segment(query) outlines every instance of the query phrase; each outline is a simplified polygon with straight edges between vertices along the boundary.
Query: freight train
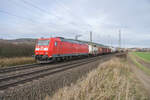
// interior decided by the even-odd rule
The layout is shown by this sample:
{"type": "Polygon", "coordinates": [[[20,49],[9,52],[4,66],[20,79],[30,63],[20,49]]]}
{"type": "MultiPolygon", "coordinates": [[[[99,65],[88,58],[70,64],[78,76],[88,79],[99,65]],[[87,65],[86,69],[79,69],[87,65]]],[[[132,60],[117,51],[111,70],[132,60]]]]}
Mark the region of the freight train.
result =
{"type": "Polygon", "coordinates": [[[94,44],[86,42],[79,41],[77,40],[67,39],[60,37],[54,37],[52,38],[42,38],[38,39],[38,40],[35,47],[35,57],[36,61],[40,62],[41,63],[49,62],[54,61],[67,59],[67,60],[72,58],[73,57],[90,56],[94,56],[102,54],[107,54],[112,52],[111,48],[103,46],[101,46],[94,44]]]}

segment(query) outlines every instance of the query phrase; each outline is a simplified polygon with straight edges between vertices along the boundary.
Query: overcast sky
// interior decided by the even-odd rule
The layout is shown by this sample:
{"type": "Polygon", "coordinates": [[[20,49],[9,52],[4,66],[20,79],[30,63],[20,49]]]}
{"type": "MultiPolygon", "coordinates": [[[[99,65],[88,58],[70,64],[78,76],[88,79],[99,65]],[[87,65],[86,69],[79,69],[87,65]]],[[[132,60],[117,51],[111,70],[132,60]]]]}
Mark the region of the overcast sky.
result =
{"type": "Polygon", "coordinates": [[[121,32],[122,42],[122,47],[150,47],[150,0],[0,0],[0,38],[6,39],[27,38],[35,38],[44,37],[59,36],[69,38],[74,38],[76,34],[83,35],[78,39],[85,40],[89,41],[89,32],[92,31],[93,33],[93,41],[99,43],[117,46],[119,37],[118,32],[120,28],[121,32]]]}

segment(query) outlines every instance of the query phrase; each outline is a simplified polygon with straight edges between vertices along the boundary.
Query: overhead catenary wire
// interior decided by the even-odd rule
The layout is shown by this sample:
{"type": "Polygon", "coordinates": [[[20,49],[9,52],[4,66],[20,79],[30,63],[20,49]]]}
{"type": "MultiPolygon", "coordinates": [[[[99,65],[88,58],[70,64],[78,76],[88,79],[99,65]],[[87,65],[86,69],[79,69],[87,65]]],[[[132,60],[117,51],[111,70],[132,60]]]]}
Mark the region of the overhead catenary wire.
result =
{"type": "MultiPolygon", "coordinates": [[[[49,12],[46,10],[38,6],[34,3],[29,2],[25,0],[21,0],[24,4],[28,5],[36,9],[37,9],[43,13],[45,13],[51,16],[53,16],[55,15],[51,15],[50,12],[49,12]]],[[[58,18],[58,16],[57,17],[56,15],[54,16],[58,18]]]]}
{"type": "MultiPolygon", "coordinates": [[[[60,17],[55,15],[52,15],[48,11],[36,5],[36,4],[30,1],[30,2],[25,0],[21,0],[21,2],[24,2],[25,5],[28,5],[36,9],[41,12],[51,16],[54,16],[55,18],[59,19],[60,17]]],[[[13,16],[19,18],[19,19],[23,19],[32,22],[34,25],[38,25],[39,23],[38,21],[32,19],[27,17],[21,16],[20,15],[17,15],[13,13],[11,13],[7,11],[1,10],[0,13],[4,13],[10,16],[13,16]]],[[[50,23],[46,23],[46,27],[48,27],[50,25],[51,26],[53,25],[53,23],[50,24],[50,23]],[[49,25],[47,26],[47,25],[49,25]]],[[[74,25],[72,24],[75,27],[79,28],[79,26],[78,25],[74,25]]],[[[74,16],[69,10],[69,14],[73,15],[74,16]]],[[[63,8],[67,8],[63,6],[63,8]]],[[[72,22],[69,22],[71,24],[72,22]]],[[[41,23],[41,24],[44,24],[44,23],[41,23]]],[[[67,9],[65,9],[67,11],[67,9]]],[[[60,3],[61,4],[61,3],[60,3]]],[[[81,28],[81,27],[80,27],[81,28]]]]}
{"type": "MultiPolygon", "coordinates": [[[[56,19],[62,19],[60,17],[55,15],[51,15],[48,11],[38,6],[34,3],[30,1],[29,3],[27,0],[21,0],[24,4],[28,5],[36,9],[37,9],[43,13],[45,13],[51,16],[55,16],[56,19]]],[[[57,4],[58,4],[65,9],[62,9],[68,12],[68,13],[74,17],[74,15],[77,19],[77,15],[76,17],[72,12],[69,12],[71,11],[67,9],[69,8],[63,5],[61,4],[63,3],[57,2],[59,1],[55,0],[57,4]]],[[[77,25],[74,25],[72,24],[73,26],[79,28],[77,25]]],[[[69,24],[70,24],[74,22],[70,22],[69,24]]],[[[81,28],[81,27],[80,26],[80,28],[81,28]]]]}
{"type": "MultiPolygon", "coordinates": [[[[7,11],[1,10],[1,13],[4,13],[8,15],[16,17],[20,19],[24,19],[29,21],[36,25],[38,24],[36,23],[40,23],[39,22],[29,18],[17,15],[13,13],[11,13],[7,11]]],[[[48,13],[46,13],[47,12],[43,9],[42,9],[39,7],[28,2],[24,0],[20,0],[22,1],[30,6],[35,7],[33,8],[39,9],[37,10],[43,13],[44,12],[45,13],[51,15],[49,16],[53,16],[48,13]]],[[[50,25],[51,28],[52,26],[52,22],[51,24],[47,23],[44,24],[50,25]]],[[[14,2],[17,4],[16,2],[12,0],[12,2],[14,2]]],[[[39,24],[43,24],[45,23],[41,23],[39,24]]],[[[40,14],[39,16],[41,16],[40,14]]],[[[10,1],[9,0],[9,2],[10,2],[10,1]]],[[[15,3],[13,3],[13,4],[14,4],[15,3]]],[[[35,12],[35,14],[36,14],[36,13],[35,12]]],[[[56,17],[56,16],[55,15],[55,17],[56,17]]]]}
{"type": "Polygon", "coordinates": [[[31,22],[36,22],[34,21],[33,20],[26,17],[20,16],[13,13],[7,12],[9,11],[0,10],[0,13],[2,13],[15,17],[22,19],[23,19],[27,20],[31,22]]]}
{"type": "Polygon", "coordinates": [[[48,15],[53,16],[57,19],[61,19],[62,18],[58,16],[53,14],[54,15],[50,14],[51,13],[46,10],[40,7],[34,3],[30,1],[29,3],[27,0],[21,0],[24,4],[28,5],[42,12],[43,13],[47,14],[48,15]]]}
{"type": "MultiPolygon", "coordinates": [[[[31,7],[29,7],[25,4],[22,4],[22,1],[20,5],[20,3],[15,1],[16,0],[9,0],[7,1],[18,7],[18,8],[22,7],[20,8],[24,8],[24,10],[28,11],[28,13],[32,13],[33,15],[33,11],[31,11],[31,7]]],[[[41,11],[37,10],[39,11],[36,11],[36,14],[34,11],[34,15],[38,16],[36,17],[41,17],[41,11]]],[[[23,12],[26,14],[27,14],[27,13],[23,12]]],[[[43,12],[42,11],[42,13],[43,13],[43,12]]]]}
{"type": "MultiPolygon", "coordinates": [[[[38,25],[36,24],[40,22],[38,22],[26,17],[17,15],[13,13],[7,12],[9,11],[1,10],[0,9],[0,13],[6,14],[10,16],[16,17],[17,18],[26,20],[30,22],[35,25],[38,25]]],[[[50,24],[49,24],[49,25],[53,26],[50,24]]],[[[42,24],[44,24],[43,22],[42,24]]]]}
{"type": "MultiPolygon", "coordinates": [[[[13,13],[7,12],[9,11],[1,10],[0,9],[0,13],[7,14],[7,15],[15,17],[21,19],[28,21],[34,25],[38,25],[36,24],[39,23],[29,18],[17,15],[13,13]]],[[[18,34],[17,35],[25,37],[24,36],[23,34],[18,34]]],[[[12,33],[11,35],[8,36],[12,37],[12,33]]]]}
{"type": "MultiPolygon", "coordinates": [[[[46,15],[54,16],[54,15],[52,15],[46,10],[38,6],[34,3],[26,1],[27,0],[22,0],[23,4],[24,2],[25,4],[30,6],[42,12],[43,13],[48,14],[46,15]]],[[[76,25],[71,24],[74,22],[70,21],[72,22],[67,23],[72,25],[77,28],[80,28],[76,25]]],[[[60,19],[62,18],[60,17],[55,15],[55,16],[55,18],[59,20],[60,19]]],[[[63,8],[65,9],[64,6],[63,8]]]]}
{"type": "MultiPolygon", "coordinates": [[[[72,12],[69,7],[68,7],[59,1],[61,1],[55,0],[57,4],[59,4],[63,8],[63,10],[65,10],[69,15],[71,15],[72,17],[75,17],[75,19],[77,19],[81,21],[81,17],[78,16],[76,14],[72,13],[72,12]]],[[[79,28],[77,25],[79,25],[77,22],[76,27],[79,28]]],[[[83,30],[86,30],[82,27],[83,30]]],[[[83,24],[82,26],[84,26],[83,24]]],[[[83,21],[83,20],[82,20],[83,21]]],[[[74,22],[73,23],[74,23],[74,22]]],[[[88,24],[87,24],[88,25],[88,24]]],[[[89,27],[89,26],[88,26],[89,27]]],[[[81,27],[80,28],[81,28],[81,27]]]]}

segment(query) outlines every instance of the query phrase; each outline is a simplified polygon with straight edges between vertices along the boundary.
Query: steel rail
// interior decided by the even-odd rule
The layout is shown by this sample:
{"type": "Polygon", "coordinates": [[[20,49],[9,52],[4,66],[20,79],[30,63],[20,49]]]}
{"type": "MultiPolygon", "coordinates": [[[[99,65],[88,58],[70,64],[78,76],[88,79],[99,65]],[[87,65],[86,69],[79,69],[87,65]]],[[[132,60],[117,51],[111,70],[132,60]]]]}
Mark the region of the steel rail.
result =
{"type": "MultiPolygon", "coordinates": [[[[31,81],[35,79],[37,79],[45,76],[54,74],[60,72],[73,68],[79,67],[79,66],[93,62],[98,60],[100,58],[98,57],[99,58],[85,60],[83,63],[83,61],[77,62],[73,64],[70,65],[70,64],[53,68],[50,68],[46,70],[46,69],[31,73],[30,74],[31,75],[32,75],[31,77],[22,79],[23,80],[19,80],[15,82],[10,83],[8,82],[9,83],[5,82],[8,84],[0,85],[0,90],[3,90],[8,88],[9,87],[17,85],[23,83],[31,81]],[[55,71],[50,72],[48,72],[52,70],[53,70],[55,71]],[[38,74],[34,76],[33,77],[33,74],[38,74]],[[54,70],[55,68],[56,70],[54,70]],[[45,72],[47,73],[44,73],[45,72]],[[42,74],[39,74],[40,73],[42,74]]],[[[13,78],[17,78],[22,77],[24,76],[22,75],[18,76],[14,76],[13,78]]],[[[1,80],[5,81],[11,79],[12,79],[12,77],[10,78],[0,80],[3,81],[1,80]]],[[[29,76],[29,74],[28,75],[27,73],[25,74],[29,76]]]]}

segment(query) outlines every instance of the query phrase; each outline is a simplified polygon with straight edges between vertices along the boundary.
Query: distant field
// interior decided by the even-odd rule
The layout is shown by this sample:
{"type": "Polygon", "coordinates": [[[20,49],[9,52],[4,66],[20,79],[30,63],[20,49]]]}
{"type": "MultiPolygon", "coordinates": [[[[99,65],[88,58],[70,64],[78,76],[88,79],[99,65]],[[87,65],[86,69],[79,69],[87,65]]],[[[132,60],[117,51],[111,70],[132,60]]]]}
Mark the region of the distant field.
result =
{"type": "Polygon", "coordinates": [[[147,66],[146,68],[147,65],[143,64],[145,63],[149,64],[150,62],[150,52],[134,52],[130,53],[130,55],[132,60],[135,64],[136,66],[137,64],[137,68],[138,67],[146,73],[148,74],[146,75],[150,75],[150,70],[147,66]],[[139,58],[139,60],[143,61],[143,63],[140,62],[136,59],[139,58]]]}
{"type": "Polygon", "coordinates": [[[150,62],[150,52],[133,52],[134,55],[138,56],[144,60],[148,62],[150,62]]]}

